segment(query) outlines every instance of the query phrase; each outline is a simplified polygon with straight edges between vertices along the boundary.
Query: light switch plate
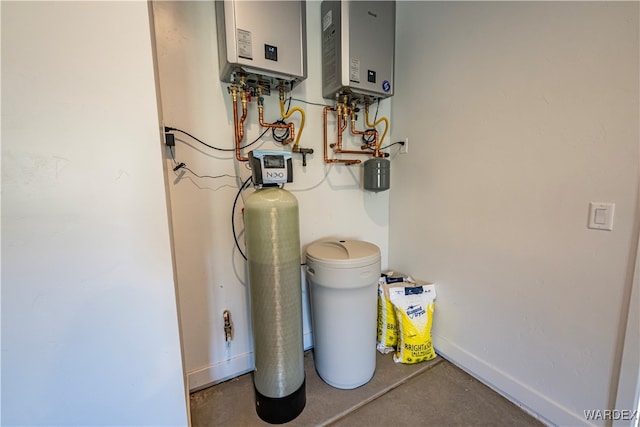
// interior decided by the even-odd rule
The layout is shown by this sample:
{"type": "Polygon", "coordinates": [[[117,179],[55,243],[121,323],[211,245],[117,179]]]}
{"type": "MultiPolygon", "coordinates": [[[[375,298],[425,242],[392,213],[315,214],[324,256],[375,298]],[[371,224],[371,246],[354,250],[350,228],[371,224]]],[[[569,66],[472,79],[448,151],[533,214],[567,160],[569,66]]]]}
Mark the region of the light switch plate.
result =
{"type": "Polygon", "coordinates": [[[613,227],[613,224],[615,205],[614,203],[609,203],[591,202],[589,206],[589,213],[588,228],[592,229],[612,231],[613,227]]]}

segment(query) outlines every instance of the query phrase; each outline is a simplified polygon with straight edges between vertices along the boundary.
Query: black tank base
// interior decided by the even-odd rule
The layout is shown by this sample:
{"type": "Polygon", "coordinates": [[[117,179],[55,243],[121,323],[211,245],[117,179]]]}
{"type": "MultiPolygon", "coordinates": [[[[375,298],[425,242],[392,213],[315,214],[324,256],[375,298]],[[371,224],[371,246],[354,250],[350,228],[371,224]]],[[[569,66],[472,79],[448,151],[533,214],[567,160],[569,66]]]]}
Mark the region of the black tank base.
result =
{"type": "Polygon", "coordinates": [[[259,417],[264,421],[271,424],[281,424],[286,423],[296,418],[301,413],[304,408],[306,403],[305,380],[298,390],[287,396],[279,398],[273,398],[262,395],[254,386],[256,405],[256,411],[259,417]]]}

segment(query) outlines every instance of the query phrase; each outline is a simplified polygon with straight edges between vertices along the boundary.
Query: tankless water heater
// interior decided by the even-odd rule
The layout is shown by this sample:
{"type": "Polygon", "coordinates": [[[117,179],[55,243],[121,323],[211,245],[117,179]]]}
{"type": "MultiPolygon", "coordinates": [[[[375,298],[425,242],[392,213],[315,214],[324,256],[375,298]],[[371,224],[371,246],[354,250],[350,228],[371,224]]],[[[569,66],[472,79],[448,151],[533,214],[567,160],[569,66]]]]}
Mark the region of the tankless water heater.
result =
{"type": "Polygon", "coordinates": [[[321,7],[322,31],[322,55],[323,97],[333,99],[340,93],[350,93],[385,98],[393,95],[394,91],[395,13],[395,1],[372,1],[344,0],[342,1],[323,1],[321,7]]]}
{"type": "Polygon", "coordinates": [[[237,82],[238,74],[249,75],[249,81],[253,78],[263,79],[272,85],[278,85],[282,80],[290,84],[290,88],[306,78],[307,73],[306,54],[306,7],[304,1],[265,1],[225,0],[215,1],[220,73],[220,80],[231,83],[237,82]]]}

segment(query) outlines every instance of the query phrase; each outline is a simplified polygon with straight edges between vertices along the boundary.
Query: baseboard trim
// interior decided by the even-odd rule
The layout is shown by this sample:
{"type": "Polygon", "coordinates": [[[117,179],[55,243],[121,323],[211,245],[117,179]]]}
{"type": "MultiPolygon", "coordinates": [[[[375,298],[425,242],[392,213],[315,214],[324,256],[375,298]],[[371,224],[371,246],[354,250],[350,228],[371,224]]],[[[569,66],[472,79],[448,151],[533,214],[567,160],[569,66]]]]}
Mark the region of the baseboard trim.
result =
{"type": "MultiPolygon", "coordinates": [[[[253,352],[247,352],[233,356],[228,360],[217,362],[190,372],[187,372],[186,377],[189,392],[191,393],[211,386],[228,380],[247,373],[253,371],[254,367],[253,352]]],[[[312,346],[312,334],[310,331],[303,334],[303,340],[304,350],[309,350],[312,346]]]]}
{"type": "Polygon", "coordinates": [[[216,384],[220,383],[249,372],[253,371],[253,352],[249,352],[237,355],[225,361],[215,363],[199,369],[187,373],[187,378],[189,389],[191,393],[216,384]]]}
{"type": "Polygon", "coordinates": [[[577,414],[566,408],[511,376],[472,354],[443,337],[434,335],[434,347],[436,352],[488,386],[542,422],[549,425],[592,425],[581,414],[577,414]]]}

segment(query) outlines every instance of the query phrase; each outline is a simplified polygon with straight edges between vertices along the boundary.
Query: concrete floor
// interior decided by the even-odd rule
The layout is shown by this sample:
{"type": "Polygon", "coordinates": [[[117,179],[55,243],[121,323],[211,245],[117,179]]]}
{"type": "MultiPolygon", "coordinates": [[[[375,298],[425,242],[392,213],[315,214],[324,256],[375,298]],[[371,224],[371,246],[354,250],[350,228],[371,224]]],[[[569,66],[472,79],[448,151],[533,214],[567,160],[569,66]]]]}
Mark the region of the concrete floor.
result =
{"type": "MultiPolygon", "coordinates": [[[[495,392],[447,361],[439,357],[433,360],[414,365],[394,364],[391,354],[377,355],[375,375],[369,383],[352,390],[338,390],[324,383],[315,371],[312,352],[305,352],[306,391],[307,403],[302,413],[287,426],[422,426],[489,426],[493,425],[542,426],[541,423],[495,392]]],[[[270,426],[255,415],[252,378],[250,373],[234,379],[191,394],[191,419],[193,427],[218,426],[270,426]]]]}

